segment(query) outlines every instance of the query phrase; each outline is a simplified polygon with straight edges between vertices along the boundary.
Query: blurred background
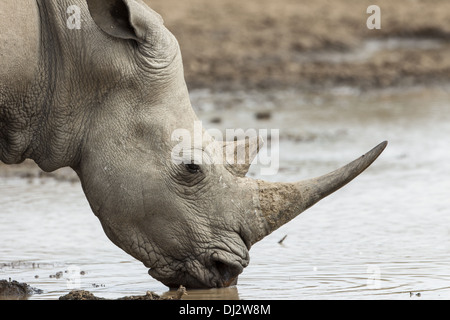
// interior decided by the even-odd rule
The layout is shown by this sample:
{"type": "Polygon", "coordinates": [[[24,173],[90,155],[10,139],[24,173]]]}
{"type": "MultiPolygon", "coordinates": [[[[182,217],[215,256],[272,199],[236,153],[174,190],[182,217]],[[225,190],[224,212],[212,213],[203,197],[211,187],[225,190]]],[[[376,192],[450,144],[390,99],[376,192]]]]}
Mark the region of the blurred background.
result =
{"type": "MultiPolygon", "coordinates": [[[[400,1],[330,0],[305,1],[293,0],[144,0],[162,15],[166,25],[179,40],[184,61],[185,75],[194,108],[205,127],[279,130],[280,141],[269,141],[271,155],[279,158],[278,175],[261,176],[257,163],[248,174],[252,177],[276,181],[293,181],[317,176],[335,169],[361,155],[380,142],[388,139],[389,146],[376,162],[357,179],[270,235],[251,249],[251,262],[240,277],[237,287],[226,290],[201,290],[188,292],[191,299],[450,299],[450,144],[450,2],[446,0],[404,0],[400,1]],[[365,11],[373,3],[381,8],[381,29],[368,30],[366,23],[370,15],[365,11]]],[[[75,174],[67,167],[52,173],[42,173],[30,160],[21,165],[11,166],[0,165],[0,279],[12,279],[25,282],[45,292],[31,299],[56,299],[70,290],[63,278],[48,277],[75,265],[85,273],[79,278],[82,288],[107,298],[143,294],[148,290],[164,293],[168,289],[148,276],[146,268],[113,245],[106,237],[97,219],[91,212],[75,174]]]]}
{"type": "Polygon", "coordinates": [[[447,81],[450,74],[450,50],[448,43],[450,36],[450,2],[443,0],[409,0],[395,1],[339,0],[331,1],[327,0],[311,1],[285,0],[274,1],[266,0],[238,1],[202,0],[180,1],[172,0],[145,1],[164,17],[167,26],[179,40],[184,58],[186,78],[190,88],[238,88],[247,87],[268,88],[290,86],[296,87],[349,85],[364,88],[384,87],[398,85],[426,84],[447,81]],[[366,13],[367,8],[374,4],[381,8],[381,29],[368,30],[366,22],[370,15],[366,13]]]}

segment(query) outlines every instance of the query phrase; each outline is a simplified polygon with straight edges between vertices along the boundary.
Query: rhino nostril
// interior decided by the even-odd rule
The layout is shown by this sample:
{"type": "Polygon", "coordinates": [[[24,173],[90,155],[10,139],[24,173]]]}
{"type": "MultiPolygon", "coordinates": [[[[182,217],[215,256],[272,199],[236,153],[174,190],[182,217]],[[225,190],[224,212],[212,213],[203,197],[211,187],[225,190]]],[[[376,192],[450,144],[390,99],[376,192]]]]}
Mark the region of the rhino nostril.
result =
{"type": "Polygon", "coordinates": [[[227,279],[231,277],[231,274],[227,265],[224,263],[220,261],[215,261],[215,267],[218,271],[221,276],[225,279],[227,279]]]}
{"type": "Polygon", "coordinates": [[[222,284],[225,287],[232,286],[230,285],[235,285],[237,282],[237,276],[241,273],[243,268],[236,265],[233,265],[225,263],[221,261],[214,261],[214,266],[220,275],[221,276],[222,284]]]}

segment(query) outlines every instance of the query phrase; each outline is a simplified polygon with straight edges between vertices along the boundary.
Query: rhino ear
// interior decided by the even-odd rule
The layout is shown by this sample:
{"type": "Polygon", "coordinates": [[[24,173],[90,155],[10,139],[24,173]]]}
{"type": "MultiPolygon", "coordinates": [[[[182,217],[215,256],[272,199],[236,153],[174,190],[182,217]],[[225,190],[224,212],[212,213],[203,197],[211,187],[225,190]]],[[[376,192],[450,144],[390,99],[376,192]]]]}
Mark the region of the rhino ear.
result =
{"type": "Polygon", "coordinates": [[[123,39],[132,39],[142,43],[146,40],[147,31],[149,24],[155,25],[157,24],[162,25],[163,22],[161,17],[147,6],[141,0],[87,0],[88,6],[91,16],[99,28],[111,36],[123,39]]]}

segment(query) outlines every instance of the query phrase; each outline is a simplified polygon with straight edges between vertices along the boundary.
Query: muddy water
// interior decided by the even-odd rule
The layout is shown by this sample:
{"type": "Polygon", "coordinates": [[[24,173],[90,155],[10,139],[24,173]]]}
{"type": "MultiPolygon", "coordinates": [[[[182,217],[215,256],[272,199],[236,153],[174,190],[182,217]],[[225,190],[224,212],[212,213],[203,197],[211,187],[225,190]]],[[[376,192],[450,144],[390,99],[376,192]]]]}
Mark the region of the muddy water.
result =
{"type": "MultiPolygon", "coordinates": [[[[262,93],[258,92],[213,95],[206,91],[193,92],[192,99],[199,116],[207,127],[226,128],[253,128],[280,129],[280,142],[273,141],[271,150],[279,156],[280,168],[277,176],[262,176],[258,166],[252,167],[251,175],[269,180],[290,181],[316,176],[336,168],[359,156],[383,140],[389,140],[389,146],[376,163],[357,179],[278,230],[252,248],[250,265],[240,277],[236,288],[190,291],[186,299],[450,299],[450,92],[449,88],[417,89],[363,93],[347,88],[338,88],[327,93],[308,94],[291,91],[262,93]],[[264,119],[257,119],[255,113],[266,111],[264,119]],[[287,235],[282,244],[277,242],[287,235]]],[[[149,290],[165,294],[167,288],[147,275],[146,268],[113,245],[105,236],[97,219],[92,213],[78,183],[63,182],[50,179],[7,178],[0,181],[0,279],[13,279],[43,290],[43,294],[35,295],[30,299],[55,299],[76,287],[91,291],[98,296],[113,298],[144,293],[149,290]]]]}

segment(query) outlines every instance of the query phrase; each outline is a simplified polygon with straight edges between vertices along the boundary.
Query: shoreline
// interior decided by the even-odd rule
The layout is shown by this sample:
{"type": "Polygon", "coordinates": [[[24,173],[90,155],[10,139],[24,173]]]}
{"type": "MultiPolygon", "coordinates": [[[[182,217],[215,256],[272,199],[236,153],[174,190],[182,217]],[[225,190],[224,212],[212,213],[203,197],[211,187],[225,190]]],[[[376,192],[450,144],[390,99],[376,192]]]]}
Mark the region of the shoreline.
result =
{"type": "MultiPolygon", "coordinates": [[[[278,104],[282,105],[284,101],[292,101],[293,96],[309,99],[320,96],[324,105],[331,99],[344,97],[364,100],[376,98],[381,96],[385,97],[407,95],[431,95],[436,96],[450,93],[450,81],[436,85],[424,85],[392,86],[381,88],[362,89],[357,87],[340,85],[328,88],[321,87],[312,89],[304,88],[299,89],[290,87],[285,87],[278,89],[271,88],[270,90],[240,88],[239,90],[220,90],[216,88],[206,88],[190,90],[193,107],[201,120],[209,127],[214,126],[222,127],[222,117],[216,115],[233,111],[233,108],[241,108],[248,100],[250,104],[263,100],[267,105],[273,105],[274,107],[262,110],[255,110],[254,105],[249,107],[247,111],[255,117],[255,123],[259,123],[266,125],[270,122],[271,115],[278,104]],[[259,113],[269,116],[259,118],[259,113]],[[215,110],[209,110],[210,106],[214,106],[215,110]],[[204,106],[209,106],[205,110],[204,106]]],[[[27,159],[19,164],[7,165],[0,161],[0,178],[16,178],[28,180],[31,184],[34,179],[51,179],[62,182],[79,183],[79,179],[75,171],[68,167],[61,168],[52,172],[45,172],[38,167],[33,160],[27,159]]],[[[284,134],[280,135],[280,141],[286,140],[301,141],[313,141],[314,137],[305,136],[305,137],[293,135],[286,129],[284,134]]]]}

